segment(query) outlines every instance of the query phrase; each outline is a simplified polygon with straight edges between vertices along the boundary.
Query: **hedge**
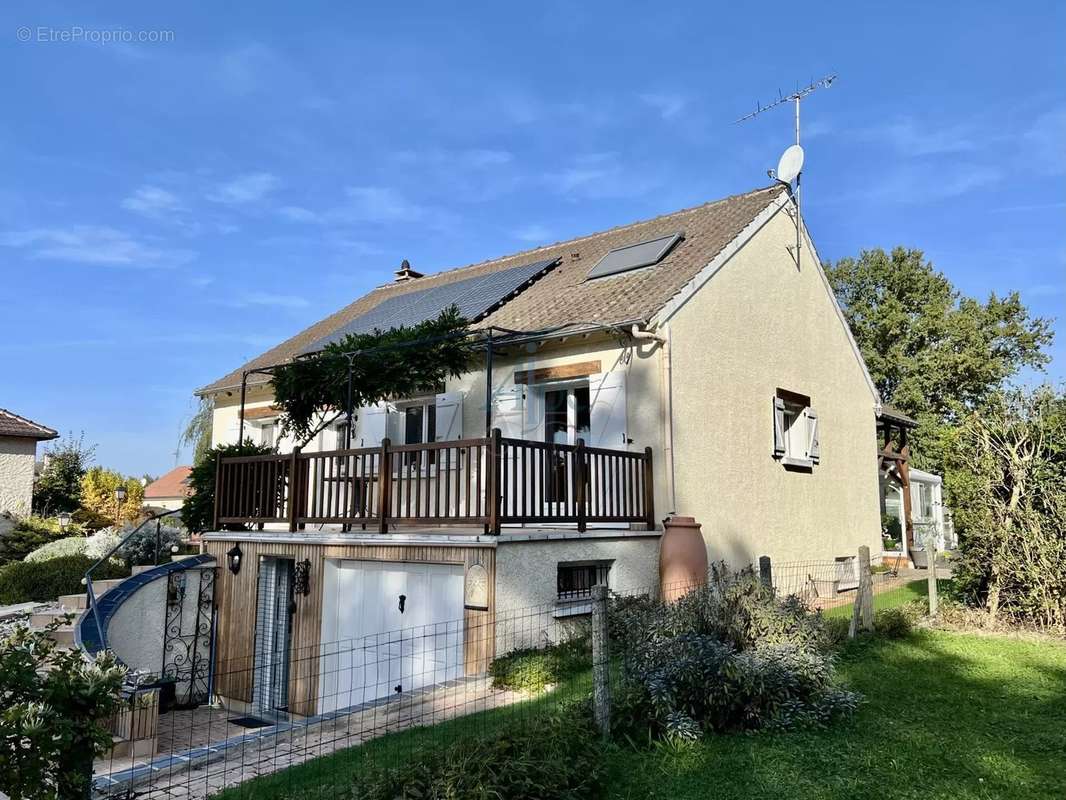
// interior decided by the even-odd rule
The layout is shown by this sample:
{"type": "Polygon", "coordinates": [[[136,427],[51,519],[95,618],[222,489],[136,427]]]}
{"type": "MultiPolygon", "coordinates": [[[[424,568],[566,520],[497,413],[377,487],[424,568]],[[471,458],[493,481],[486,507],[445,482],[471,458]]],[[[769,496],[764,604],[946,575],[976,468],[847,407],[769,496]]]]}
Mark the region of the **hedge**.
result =
{"type": "MultiPolygon", "coordinates": [[[[75,594],[85,591],[81,581],[88,569],[95,563],[94,559],[79,555],[71,555],[39,562],[13,562],[0,567],[0,606],[34,601],[39,602],[53,601],[64,595],[75,594]]],[[[131,574],[126,566],[112,562],[107,562],[99,567],[94,575],[97,580],[125,577],[131,574]]]]}

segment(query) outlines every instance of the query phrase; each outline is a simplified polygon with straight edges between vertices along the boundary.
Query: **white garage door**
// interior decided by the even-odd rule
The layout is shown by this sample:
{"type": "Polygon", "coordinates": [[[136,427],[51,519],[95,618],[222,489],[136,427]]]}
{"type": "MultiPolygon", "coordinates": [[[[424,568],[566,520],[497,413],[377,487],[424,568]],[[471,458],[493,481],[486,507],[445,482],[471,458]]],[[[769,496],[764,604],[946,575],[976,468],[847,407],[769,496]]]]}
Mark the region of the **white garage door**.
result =
{"type": "Polygon", "coordinates": [[[327,560],[325,567],[319,689],[319,713],[348,708],[385,696],[460,677],[463,664],[463,568],[459,565],[421,564],[340,560],[327,560]]]}

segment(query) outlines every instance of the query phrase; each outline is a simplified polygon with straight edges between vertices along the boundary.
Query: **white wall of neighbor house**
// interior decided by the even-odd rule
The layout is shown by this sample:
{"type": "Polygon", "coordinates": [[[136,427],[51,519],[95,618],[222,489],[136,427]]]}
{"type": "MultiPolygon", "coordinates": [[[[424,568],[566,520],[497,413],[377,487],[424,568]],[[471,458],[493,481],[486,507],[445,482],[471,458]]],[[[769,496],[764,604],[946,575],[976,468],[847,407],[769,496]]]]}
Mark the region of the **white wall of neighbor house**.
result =
{"type": "Polygon", "coordinates": [[[160,508],[167,510],[177,510],[183,507],[185,498],[181,497],[152,497],[145,499],[143,504],[145,507],[160,508]]]}
{"type": "Polygon", "coordinates": [[[829,558],[853,554],[863,544],[880,553],[878,478],[875,450],[875,400],[811,248],[804,248],[799,269],[788,246],[795,243],[795,225],[787,214],[779,213],[669,320],[672,354],[678,512],[701,521],[710,557],[742,566],[765,554],[778,561],[829,558]],[[810,470],[788,469],[774,456],[773,400],[779,389],[808,396],[819,421],[820,459],[810,470]]]}
{"type": "Polygon", "coordinates": [[[33,481],[37,442],[33,439],[21,437],[0,437],[0,513],[8,513],[21,516],[29,514],[31,510],[33,481]]]}

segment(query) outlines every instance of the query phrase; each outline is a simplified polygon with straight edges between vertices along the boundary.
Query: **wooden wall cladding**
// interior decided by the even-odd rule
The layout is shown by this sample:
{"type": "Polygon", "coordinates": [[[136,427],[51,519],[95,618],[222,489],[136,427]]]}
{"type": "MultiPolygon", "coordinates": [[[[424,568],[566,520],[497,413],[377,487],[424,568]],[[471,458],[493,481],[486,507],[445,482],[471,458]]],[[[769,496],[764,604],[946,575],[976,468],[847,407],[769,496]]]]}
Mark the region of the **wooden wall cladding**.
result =
{"type": "Polygon", "coordinates": [[[488,608],[464,610],[464,652],[465,670],[468,675],[485,673],[494,655],[495,551],[494,547],[458,547],[446,545],[293,543],[292,541],[213,540],[205,543],[206,550],[215,557],[219,567],[215,595],[217,608],[214,691],[219,695],[248,703],[252,702],[257,583],[257,573],[261,556],[310,561],[310,594],[296,596],[293,620],[289,689],[290,712],[307,717],[316,714],[325,559],[334,559],[445,564],[482,565],[488,574],[488,608]],[[229,569],[226,554],[236,543],[242,551],[242,567],[236,577],[229,569]]]}

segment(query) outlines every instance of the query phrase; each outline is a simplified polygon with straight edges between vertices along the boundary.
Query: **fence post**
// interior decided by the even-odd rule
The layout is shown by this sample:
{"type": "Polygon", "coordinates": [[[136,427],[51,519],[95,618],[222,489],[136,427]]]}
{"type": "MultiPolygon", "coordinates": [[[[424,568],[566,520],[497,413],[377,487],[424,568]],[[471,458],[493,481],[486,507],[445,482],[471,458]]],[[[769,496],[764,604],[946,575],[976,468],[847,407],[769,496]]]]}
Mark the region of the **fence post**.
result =
{"type": "Polygon", "coordinates": [[[379,460],[379,472],[378,477],[379,489],[378,504],[379,532],[385,535],[388,531],[388,516],[390,512],[391,486],[391,461],[390,452],[391,440],[387,437],[382,439],[379,460]]]}
{"type": "Polygon", "coordinates": [[[772,567],[770,557],[764,555],[759,558],[759,578],[761,583],[768,589],[772,589],[773,585],[772,576],[772,567]]]}
{"type": "Polygon", "coordinates": [[[486,500],[488,521],[486,533],[493,535],[499,535],[501,526],[500,516],[501,512],[502,460],[502,431],[498,428],[494,428],[491,433],[486,461],[488,473],[486,481],[486,500]]]}
{"type": "Polygon", "coordinates": [[[938,612],[938,592],[936,572],[936,543],[935,536],[928,536],[926,543],[926,549],[928,565],[927,570],[929,615],[934,618],[938,612]]]}
{"type": "Polygon", "coordinates": [[[645,510],[646,524],[649,531],[656,529],[656,524],[654,504],[654,495],[652,449],[650,446],[645,448],[643,463],[644,474],[645,510]]]}
{"type": "Polygon", "coordinates": [[[585,483],[586,473],[586,466],[585,462],[586,456],[584,439],[578,437],[573,457],[575,487],[574,488],[577,524],[578,532],[585,532],[587,527],[586,522],[587,511],[586,506],[588,500],[585,483]]]}
{"type": "Polygon", "coordinates": [[[610,730],[610,687],[609,682],[610,662],[607,620],[607,587],[598,584],[592,588],[592,648],[593,670],[593,702],[594,718],[603,738],[608,738],[610,730]]]}
{"type": "Polygon", "coordinates": [[[298,505],[299,480],[298,471],[298,457],[302,448],[295,446],[290,456],[288,511],[289,531],[294,533],[297,529],[298,505]]]}
{"type": "Polygon", "coordinates": [[[872,581],[870,565],[870,552],[868,546],[861,546],[858,551],[859,573],[859,583],[856,597],[854,601],[852,617],[849,627],[848,638],[855,638],[860,627],[866,631],[872,631],[874,627],[873,616],[873,598],[872,581]]]}

